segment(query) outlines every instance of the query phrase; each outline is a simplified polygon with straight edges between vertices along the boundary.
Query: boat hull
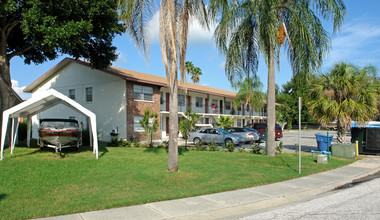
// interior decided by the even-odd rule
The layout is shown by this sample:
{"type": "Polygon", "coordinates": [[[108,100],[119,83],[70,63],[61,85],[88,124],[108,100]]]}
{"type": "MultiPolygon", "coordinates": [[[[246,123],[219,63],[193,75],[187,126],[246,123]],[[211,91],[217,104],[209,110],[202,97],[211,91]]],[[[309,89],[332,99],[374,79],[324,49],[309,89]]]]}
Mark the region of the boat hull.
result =
{"type": "Polygon", "coordinates": [[[40,137],[42,141],[56,146],[62,145],[60,146],[71,145],[77,145],[77,144],[80,140],[81,133],[80,129],[40,129],[40,137]]]}

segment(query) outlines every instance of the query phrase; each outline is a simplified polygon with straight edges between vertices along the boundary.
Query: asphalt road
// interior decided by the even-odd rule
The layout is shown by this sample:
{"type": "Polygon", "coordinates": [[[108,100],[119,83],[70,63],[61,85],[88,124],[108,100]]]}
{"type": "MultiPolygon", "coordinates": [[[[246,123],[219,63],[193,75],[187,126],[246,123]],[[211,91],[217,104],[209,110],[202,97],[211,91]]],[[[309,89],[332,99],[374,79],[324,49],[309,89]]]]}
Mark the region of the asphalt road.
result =
{"type": "Polygon", "coordinates": [[[370,181],[361,183],[349,188],[331,191],[331,192],[321,195],[317,198],[301,203],[290,205],[277,209],[241,218],[240,220],[249,220],[258,219],[262,220],[269,219],[314,219],[364,219],[368,220],[375,219],[380,219],[380,178],[377,178],[370,181]]]}
{"type": "MultiPolygon", "coordinates": [[[[301,130],[301,150],[305,152],[309,152],[312,150],[317,150],[317,144],[315,134],[320,133],[327,135],[327,131],[313,130],[301,130]]],[[[283,142],[283,152],[293,152],[298,148],[299,138],[299,132],[297,131],[291,130],[293,131],[287,131],[283,132],[283,138],[280,139],[276,141],[277,146],[281,142],[283,142]]],[[[333,135],[333,139],[332,143],[336,143],[337,141],[336,137],[337,135],[336,131],[329,131],[329,135],[333,135]]],[[[259,146],[260,146],[261,150],[265,148],[265,142],[261,142],[259,146]]],[[[348,133],[347,132],[346,140],[349,141],[350,137],[348,133]]],[[[243,145],[243,147],[248,148],[250,148],[250,145],[243,145]]]]}

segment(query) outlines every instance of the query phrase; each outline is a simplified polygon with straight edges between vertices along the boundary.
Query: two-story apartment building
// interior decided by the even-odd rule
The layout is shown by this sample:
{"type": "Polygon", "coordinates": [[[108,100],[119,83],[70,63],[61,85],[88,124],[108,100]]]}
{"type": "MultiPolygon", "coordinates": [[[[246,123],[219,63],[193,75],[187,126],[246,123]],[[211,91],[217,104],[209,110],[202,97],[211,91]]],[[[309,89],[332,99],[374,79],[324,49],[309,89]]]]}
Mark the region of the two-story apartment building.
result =
{"type": "MultiPolygon", "coordinates": [[[[111,141],[110,133],[113,129],[119,134],[119,138],[128,138],[133,137],[142,138],[144,131],[139,123],[146,108],[148,107],[159,115],[159,130],[154,135],[154,139],[164,138],[168,136],[169,126],[169,93],[167,79],[164,77],[113,67],[102,70],[92,69],[87,62],[66,58],[44,74],[23,91],[32,93],[32,98],[52,88],[66,95],[96,114],[99,139],[103,141],[111,141]]],[[[183,119],[187,108],[201,115],[200,124],[211,124],[216,125],[216,119],[223,115],[228,115],[234,118],[234,126],[243,126],[250,121],[259,121],[266,120],[265,108],[261,113],[254,112],[250,120],[249,115],[249,109],[244,106],[234,110],[232,103],[236,93],[224,90],[186,82],[187,94],[184,89],[184,85],[179,82],[178,113],[179,121],[183,119]]],[[[59,105],[33,117],[33,124],[38,125],[38,120],[42,118],[70,118],[78,120],[85,128],[88,124],[87,117],[63,105],[59,105]]],[[[33,126],[33,137],[37,137],[37,126],[33,126]]]]}

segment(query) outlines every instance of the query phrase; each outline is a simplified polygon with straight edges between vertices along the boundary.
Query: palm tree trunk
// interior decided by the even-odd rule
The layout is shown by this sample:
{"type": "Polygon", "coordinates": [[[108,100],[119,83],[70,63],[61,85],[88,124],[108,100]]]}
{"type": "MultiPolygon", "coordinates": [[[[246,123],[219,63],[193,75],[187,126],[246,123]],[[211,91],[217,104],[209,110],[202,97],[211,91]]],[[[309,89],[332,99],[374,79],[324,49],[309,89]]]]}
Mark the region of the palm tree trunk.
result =
{"type": "Polygon", "coordinates": [[[345,136],[346,130],[342,125],[339,119],[337,121],[337,137],[338,143],[346,143],[345,136]]]}
{"type": "Polygon", "coordinates": [[[169,119],[169,142],[168,163],[168,170],[171,171],[178,171],[178,117],[178,78],[176,73],[175,75],[175,79],[173,85],[170,89],[170,99],[169,106],[170,104],[169,119]]]}
{"type": "Polygon", "coordinates": [[[275,156],[275,72],[274,53],[274,49],[271,45],[269,57],[268,76],[268,81],[267,102],[267,155],[270,156],[275,156]]]}

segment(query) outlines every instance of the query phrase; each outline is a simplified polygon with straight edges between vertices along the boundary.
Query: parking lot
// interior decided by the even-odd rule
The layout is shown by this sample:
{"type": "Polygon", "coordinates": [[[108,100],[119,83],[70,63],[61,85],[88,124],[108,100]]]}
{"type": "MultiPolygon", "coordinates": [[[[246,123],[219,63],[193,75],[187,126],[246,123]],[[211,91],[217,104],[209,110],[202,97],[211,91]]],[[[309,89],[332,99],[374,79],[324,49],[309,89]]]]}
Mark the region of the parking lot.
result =
{"type": "MultiPolygon", "coordinates": [[[[313,130],[302,130],[301,133],[301,150],[305,152],[309,152],[312,150],[317,150],[317,144],[315,134],[320,133],[327,135],[327,131],[313,130]]],[[[279,139],[276,143],[278,145],[282,140],[283,146],[283,152],[296,152],[294,151],[298,148],[299,140],[299,132],[295,130],[290,130],[292,131],[284,131],[283,134],[283,138],[279,139]]],[[[329,135],[333,135],[333,139],[332,143],[336,143],[337,139],[336,138],[337,134],[336,131],[329,131],[329,135]]],[[[261,142],[259,146],[260,146],[261,150],[265,148],[265,142],[261,142]]],[[[347,135],[346,140],[350,142],[350,137],[348,132],[347,135]]],[[[251,146],[246,144],[241,147],[250,148],[250,147],[251,146]]]]}

